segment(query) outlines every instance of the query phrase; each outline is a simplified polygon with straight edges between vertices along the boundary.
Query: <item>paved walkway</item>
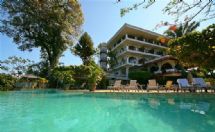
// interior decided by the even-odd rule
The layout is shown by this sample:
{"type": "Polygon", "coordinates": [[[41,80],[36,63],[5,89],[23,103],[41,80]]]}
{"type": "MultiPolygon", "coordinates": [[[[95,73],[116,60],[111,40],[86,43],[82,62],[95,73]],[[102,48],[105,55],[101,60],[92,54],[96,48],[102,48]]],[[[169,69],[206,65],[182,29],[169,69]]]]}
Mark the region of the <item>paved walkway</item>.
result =
{"type": "MultiPolygon", "coordinates": [[[[99,93],[146,93],[144,94],[151,93],[191,93],[189,91],[183,92],[185,91],[181,91],[177,92],[172,90],[165,91],[167,90],[158,90],[160,91],[154,90],[149,90],[151,91],[143,90],[138,90],[140,91],[134,90],[125,91],[119,90],[120,91],[116,90],[112,91],[114,90],[97,90],[92,92],[99,93]]],[[[205,93],[203,90],[202,92],[199,90],[194,93],[205,93]]],[[[207,93],[214,93],[215,95],[215,92],[210,90],[209,89],[207,93]]]]}

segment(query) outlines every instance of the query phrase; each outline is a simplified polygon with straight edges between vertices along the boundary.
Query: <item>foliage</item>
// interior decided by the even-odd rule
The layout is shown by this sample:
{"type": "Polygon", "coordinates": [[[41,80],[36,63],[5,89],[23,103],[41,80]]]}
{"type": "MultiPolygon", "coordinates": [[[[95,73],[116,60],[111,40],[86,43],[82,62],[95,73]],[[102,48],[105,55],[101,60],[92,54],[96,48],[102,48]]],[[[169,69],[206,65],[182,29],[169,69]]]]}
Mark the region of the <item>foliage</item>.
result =
{"type": "Polygon", "coordinates": [[[73,71],[71,70],[69,70],[63,67],[60,67],[56,68],[52,71],[49,82],[50,82],[50,86],[58,88],[63,88],[69,85],[70,86],[71,84],[72,86],[74,82],[73,75],[73,71]]]}
{"type": "MultiPolygon", "coordinates": [[[[173,0],[169,1],[165,7],[164,6],[163,12],[168,14],[169,15],[177,17],[175,21],[178,21],[180,17],[185,17],[186,21],[190,21],[197,17],[198,16],[203,15],[201,20],[199,21],[203,21],[215,18],[215,10],[212,9],[215,7],[214,1],[212,0],[203,0],[205,1],[199,0],[186,1],[184,0],[173,0]],[[192,12],[196,11],[195,12],[195,13],[192,12]],[[189,14],[189,18],[188,16],[189,14]]],[[[124,15],[132,10],[135,10],[141,7],[145,9],[149,8],[157,2],[159,2],[155,0],[143,0],[137,3],[136,3],[129,7],[121,9],[120,14],[121,12],[121,16],[125,16],[124,15]]],[[[121,1],[119,0],[118,0],[119,2],[121,1]]]]}
{"type": "Polygon", "coordinates": [[[78,43],[75,45],[74,49],[74,53],[79,56],[80,56],[80,57],[82,60],[84,65],[88,65],[92,59],[92,57],[96,52],[96,51],[93,46],[93,43],[91,38],[86,31],[80,38],[78,43]]]}
{"type": "Polygon", "coordinates": [[[49,82],[51,87],[62,88],[69,85],[69,87],[71,87],[72,88],[77,86],[78,89],[80,89],[82,84],[84,83],[88,84],[84,87],[86,88],[90,88],[90,85],[93,84],[100,83],[104,75],[104,73],[103,71],[95,62],[91,61],[89,65],[71,66],[64,66],[55,68],[52,72],[49,82]]]}
{"type": "Polygon", "coordinates": [[[214,62],[215,54],[215,42],[214,44],[215,36],[215,24],[213,24],[211,25],[201,32],[196,32],[190,33],[186,35],[185,36],[170,40],[168,44],[170,48],[169,51],[169,53],[178,58],[181,63],[185,66],[190,67],[197,67],[209,70],[207,71],[212,73],[212,72],[215,68],[215,60],[214,62]]]}
{"type": "Polygon", "coordinates": [[[155,77],[158,84],[161,85],[166,85],[166,82],[169,80],[173,81],[173,84],[177,84],[177,81],[178,77],[172,77],[174,76],[170,77],[172,76],[167,77],[163,76],[164,77],[158,76],[156,77],[155,77]]]}
{"type": "Polygon", "coordinates": [[[0,74],[0,91],[13,90],[14,90],[16,81],[17,79],[13,77],[10,75],[4,74],[0,74]]]}
{"type": "Polygon", "coordinates": [[[176,30],[173,30],[169,29],[163,33],[165,34],[165,35],[172,38],[182,37],[182,36],[187,34],[195,30],[200,24],[199,22],[195,22],[195,21],[191,23],[188,22],[190,21],[186,21],[183,25],[182,22],[180,25],[176,27],[176,30]]]}
{"type": "Polygon", "coordinates": [[[42,62],[31,64],[33,65],[28,66],[27,73],[27,74],[31,74],[42,77],[47,77],[48,73],[47,66],[48,68],[48,64],[44,61],[40,61],[42,62]]]}
{"type": "Polygon", "coordinates": [[[213,78],[205,78],[205,80],[204,78],[205,82],[210,82],[212,84],[210,85],[215,85],[215,79],[213,78]]]}
{"type": "Polygon", "coordinates": [[[147,71],[133,71],[129,72],[129,78],[133,80],[137,80],[138,83],[143,84],[147,84],[149,79],[151,79],[153,77],[152,73],[151,73],[147,71]]]}
{"type": "Polygon", "coordinates": [[[12,57],[7,57],[9,58],[3,61],[1,61],[1,66],[5,68],[1,70],[3,70],[11,74],[11,75],[18,76],[22,75],[26,73],[29,66],[33,64],[33,61],[32,61],[28,59],[20,58],[22,57],[10,56],[12,57]]]}
{"type": "Polygon", "coordinates": [[[102,76],[104,77],[101,79],[102,80],[98,82],[97,88],[102,89],[107,89],[107,87],[109,83],[108,78],[107,80],[106,76],[102,76]]]}
{"type": "Polygon", "coordinates": [[[108,63],[110,67],[111,68],[115,66],[118,62],[117,58],[116,57],[116,53],[113,51],[109,51],[111,52],[107,52],[109,53],[107,54],[109,58],[108,63]]]}
{"type": "Polygon", "coordinates": [[[83,16],[80,5],[77,0],[20,0],[22,1],[16,0],[1,0],[0,10],[2,15],[0,22],[0,32],[3,33],[12,38],[15,43],[18,44],[18,48],[22,50],[30,50],[30,51],[34,48],[41,48],[41,56],[44,56],[49,65],[48,64],[48,68],[49,72],[58,65],[58,61],[62,54],[68,47],[72,45],[74,40],[78,35],[80,31],[80,27],[83,22],[83,16]]]}
{"type": "Polygon", "coordinates": [[[101,67],[100,67],[93,61],[91,61],[89,66],[90,72],[89,77],[88,75],[88,80],[89,84],[93,84],[97,83],[98,84],[102,79],[104,75],[104,73],[101,67]]]}

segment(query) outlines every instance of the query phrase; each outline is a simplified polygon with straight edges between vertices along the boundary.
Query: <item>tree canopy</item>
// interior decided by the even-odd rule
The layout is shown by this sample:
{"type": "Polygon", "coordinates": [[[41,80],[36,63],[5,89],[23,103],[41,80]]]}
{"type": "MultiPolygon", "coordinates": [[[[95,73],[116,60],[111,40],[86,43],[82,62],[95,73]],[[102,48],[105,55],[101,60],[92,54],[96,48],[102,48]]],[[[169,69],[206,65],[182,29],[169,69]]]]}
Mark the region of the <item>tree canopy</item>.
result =
{"type": "Polygon", "coordinates": [[[164,32],[165,35],[172,38],[182,37],[182,36],[187,34],[193,31],[195,31],[195,30],[200,24],[201,23],[197,22],[194,21],[190,23],[188,20],[187,23],[186,21],[183,25],[182,22],[180,25],[176,26],[172,26],[167,30],[164,32]]]}
{"type": "MultiPolygon", "coordinates": [[[[175,17],[176,19],[174,20],[178,21],[180,19],[178,18],[184,17],[188,20],[186,21],[191,21],[195,18],[200,15],[203,15],[202,19],[199,21],[203,21],[215,18],[215,11],[214,9],[215,5],[215,1],[213,0],[170,0],[167,4],[163,9],[163,12],[175,17]]],[[[159,2],[156,0],[141,0],[141,1],[134,4],[128,7],[121,9],[121,16],[123,16],[127,13],[132,10],[138,9],[140,7],[146,9],[152,6],[153,5],[157,2],[159,2]]],[[[122,0],[118,0],[118,2],[124,1],[122,0]]]]}
{"type": "Polygon", "coordinates": [[[12,75],[17,76],[19,76],[23,74],[27,73],[28,67],[34,63],[34,62],[28,59],[20,58],[22,57],[10,56],[12,57],[8,57],[8,59],[1,61],[0,62],[0,67],[1,65],[0,69],[9,73],[12,75]]]}
{"type": "Polygon", "coordinates": [[[178,38],[170,40],[168,44],[170,48],[169,50],[172,55],[177,57],[183,65],[190,67],[194,67],[194,66],[206,69],[209,71],[213,71],[215,68],[215,43],[215,24],[213,24],[209,26],[201,32],[193,32],[178,38]]]}
{"type": "Polygon", "coordinates": [[[80,38],[78,42],[75,46],[74,49],[74,53],[79,56],[80,56],[80,57],[82,60],[84,65],[88,65],[90,62],[92,58],[92,57],[96,52],[93,46],[93,42],[91,38],[86,31],[80,38]]]}
{"type": "Polygon", "coordinates": [[[22,50],[31,50],[34,48],[41,48],[41,54],[45,57],[48,62],[49,66],[48,65],[49,70],[50,70],[57,66],[59,58],[65,50],[73,44],[74,40],[79,34],[81,26],[83,22],[83,16],[80,5],[77,0],[17,0],[2,0],[0,6],[0,10],[2,15],[0,21],[0,32],[3,33],[12,38],[15,43],[18,44],[18,48],[22,50]]]}

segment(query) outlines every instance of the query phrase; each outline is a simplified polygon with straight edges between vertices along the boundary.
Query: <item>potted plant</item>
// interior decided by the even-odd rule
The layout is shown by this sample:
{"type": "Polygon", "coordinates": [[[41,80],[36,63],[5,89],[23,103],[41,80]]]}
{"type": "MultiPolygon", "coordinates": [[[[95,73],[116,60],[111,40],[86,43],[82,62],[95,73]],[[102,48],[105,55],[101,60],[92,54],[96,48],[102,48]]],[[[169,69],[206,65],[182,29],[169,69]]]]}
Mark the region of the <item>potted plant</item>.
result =
{"type": "Polygon", "coordinates": [[[95,91],[96,89],[96,77],[97,76],[93,75],[89,78],[89,90],[91,91],[95,91]]]}
{"type": "Polygon", "coordinates": [[[96,90],[96,86],[97,82],[99,82],[102,78],[104,74],[103,70],[97,65],[96,66],[95,62],[91,62],[90,66],[89,67],[90,71],[90,75],[88,76],[89,90],[91,91],[95,91],[96,90]]]}

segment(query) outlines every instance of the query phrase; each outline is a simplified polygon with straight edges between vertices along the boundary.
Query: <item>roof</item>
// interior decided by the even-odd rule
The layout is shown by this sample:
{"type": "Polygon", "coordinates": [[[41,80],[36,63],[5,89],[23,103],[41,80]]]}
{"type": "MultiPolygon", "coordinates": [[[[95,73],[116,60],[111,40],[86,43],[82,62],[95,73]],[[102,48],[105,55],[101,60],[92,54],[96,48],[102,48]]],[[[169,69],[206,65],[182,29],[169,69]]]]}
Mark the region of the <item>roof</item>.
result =
{"type": "Polygon", "coordinates": [[[151,60],[145,63],[145,65],[151,64],[159,62],[166,60],[178,60],[178,59],[170,55],[167,55],[165,56],[151,60]]]}
{"type": "Polygon", "coordinates": [[[168,38],[168,37],[158,33],[150,31],[151,30],[148,30],[135,26],[125,23],[114,35],[115,36],[110,37],[112,38],[106,43],[108,44],[113,40],[121,33],[123,29],[128,28],[134,29],[142,32],[146,33],[156,36],[160,37],[158,36],[164,36],[162,37],[168,38]]]}
{"type": "Polygon", "coordinates": [[[31,74],[27,74],[22,76],[24,78],[30,78],[35,79],[39,78],[39,77],[31,74]]]}

